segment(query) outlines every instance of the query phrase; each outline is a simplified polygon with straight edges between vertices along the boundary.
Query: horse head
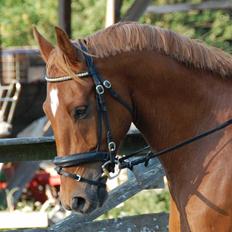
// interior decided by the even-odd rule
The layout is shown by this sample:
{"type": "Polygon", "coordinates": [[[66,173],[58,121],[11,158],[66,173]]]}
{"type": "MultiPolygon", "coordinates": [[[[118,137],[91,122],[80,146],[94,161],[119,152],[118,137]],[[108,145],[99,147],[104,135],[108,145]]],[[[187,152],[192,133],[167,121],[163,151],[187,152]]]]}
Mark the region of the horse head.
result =
{"type": "Polygon", "coordinates": [[[73,210],[82,213],[88,213],[102,205],[107,196],[106,183],[106,179],[103,175],[102,165],[110,171],[113,171],[115,163],[115,156],[120,142],[125,135],[129,127],[132,120],[131,113],[131,99],[123,75],[116,77],[121,80],[116,82],[114,76],[110,70],[114,67],[104,66],[104,59],[94,57],[94,62],[99,72],[103,78],[94,76],[96,74],[94,68],[87,65],[86,58],[93,62],[93,56],[86,51],[87,47],[84,41],[75,43],[71,42],[64,31],[56,27],[55,30],[58,45],[54,46],[49,42],[34,28],[34,36],[38,43],[41,55],[46,64],[47,95],[43,107],[45,113],[51,123],[55,138],[58,156],[54,159],[58,172],[61,176],[60,198],[63,205],[66,209],[73,210]],[[114,91],[111,86],[114,86],[117,92],[114,91]]]}

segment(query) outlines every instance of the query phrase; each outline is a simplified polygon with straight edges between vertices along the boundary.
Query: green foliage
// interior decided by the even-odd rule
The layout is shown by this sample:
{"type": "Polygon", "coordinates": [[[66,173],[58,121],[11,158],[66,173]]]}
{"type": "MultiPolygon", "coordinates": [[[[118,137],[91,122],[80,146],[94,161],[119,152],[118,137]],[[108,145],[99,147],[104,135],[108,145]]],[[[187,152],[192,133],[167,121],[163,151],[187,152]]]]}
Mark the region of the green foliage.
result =
{"type": "Polygon", "coordinates": [[[2,39],[2,43],[3,47],[16,46],[34,45],[35,43],[32,34],[32,25],[39,25],[40,31],[50,38],[54,38],[54,33],[51,29],[52,25],[56,24],[57,18],[56,10],[58,1],[44,0],[38,0],[34,1],[28,0],[0,0],[0,4],[1,6],[0,11],[1,33],[2,39]]]}
{"type": "Polygon", "coordinates": [[[90,34],[104,27],[105,16],[106,2],[105,0],[97,0],[99,1],[91,0],[73,0],[72,5],[72,9],[73,13],[72,16],[72,29],[73,33],[72,37],[75,38],[79,38],[90,34]]]}
{"type": "Polygon", "coordinates": [[[157,193],[155,190],[145,190],[139,193],[126,201],[117,207],[111,210],[105,214],[100,217],[99,219],[104,219],[135,215],[142,214],[153,213],[164,212],[168,212],[169,210],[169,193],[167,189],[165,189],[157,193]]]}
{"type": "MultiPolygon", "coordinates": [[[[144,23],[153,24],[160,27],[170,29],[183,35],[193,38],[201,40],[205,42],[210,45],[218,47],[232,54],[232,25],[231,27],[232,20],[232,16],[231,12],[218,10],[214,11],[210,10],[203,11],[192,11],[186,12],[170,13],[162,15],[145,15],[139,20],[144,23]]],[[[167,2],[171,3],[184,2],[190,2],[181,0],[177,1],[158,0],[154,2],[164,3],[167,2]]],[[[202,1],[195,0],[194,3],[198,3],[202,1]]]]}
{"type": "MultiPolygon", "coordinates": [[[[15,46],[36,45],[32,35],[32,25],[38,26],[39,30],[49,39],[54,42],[54,33],[53,26],[58,24],[58,0],[39,0],[35,1],[29,0],[0,0],[0,16],[2,40],[3,47],[15,46]]],[[[232,14],[228,11],[194,11],[177,13],[173,13],[162,15],[144,15],[140,20],[141,22],[151,24],[170,29],[187,36],[205,41],[207,43],[225,50],[232,53],[232,31],[231,20],[232,14]]],[[[72,28],[73,34],[72,36],[74,39],[86,36],[104,27],[105,16],[106,0],[72,0],[72,28]]],[[[153,3],[157,5],[171,4],[188,2],[195,3],[200,3],[202,0],[154,0],[153,3]]],[[[124,0],[122,11],[123,15],[134,0],[124,0]]]]}
{"type": "Polygon", "coordinates": [[[0,192],[0,211],[3,210],[5,210],[7,208],[6,197],[6,191],[5,191],[1,189],[0,192]]]}

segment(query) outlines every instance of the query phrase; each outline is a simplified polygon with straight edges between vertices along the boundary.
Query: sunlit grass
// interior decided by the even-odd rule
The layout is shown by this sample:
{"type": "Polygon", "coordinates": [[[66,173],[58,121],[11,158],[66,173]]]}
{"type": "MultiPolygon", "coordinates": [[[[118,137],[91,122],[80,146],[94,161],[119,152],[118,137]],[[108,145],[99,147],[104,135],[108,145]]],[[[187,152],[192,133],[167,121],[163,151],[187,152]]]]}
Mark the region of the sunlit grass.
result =
{"type": "Polygon", "coordinates": [[[98,219],[107,219],[120,217],[136,215],[142,214],[153,213],[164,212],[168,212],[169,210],[169,193],[167,189],[163,189],[158,191],[156,190],[144,190],[141,192],[137,194],[118,206],[99,217],[98,219]]]}

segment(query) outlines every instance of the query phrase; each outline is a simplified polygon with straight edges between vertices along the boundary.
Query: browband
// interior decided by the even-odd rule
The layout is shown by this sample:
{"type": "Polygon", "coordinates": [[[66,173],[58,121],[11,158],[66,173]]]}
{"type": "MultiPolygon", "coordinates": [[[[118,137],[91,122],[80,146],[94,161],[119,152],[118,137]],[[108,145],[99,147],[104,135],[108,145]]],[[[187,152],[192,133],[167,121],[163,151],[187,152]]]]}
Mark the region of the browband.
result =
{"type": "MultiPolygon", "coordinates": [[[[61,82],[69,80],[71,80],[74,78],[70,76],[53,77],[49,77],[45,75],[45,80],[48,82],[61,82]]],[[[90,76],[90,73],[87,71],[83,72],[80,72],[75,74],[76,76],[77,77],[81,78],[85,77],[90,76]]]]}

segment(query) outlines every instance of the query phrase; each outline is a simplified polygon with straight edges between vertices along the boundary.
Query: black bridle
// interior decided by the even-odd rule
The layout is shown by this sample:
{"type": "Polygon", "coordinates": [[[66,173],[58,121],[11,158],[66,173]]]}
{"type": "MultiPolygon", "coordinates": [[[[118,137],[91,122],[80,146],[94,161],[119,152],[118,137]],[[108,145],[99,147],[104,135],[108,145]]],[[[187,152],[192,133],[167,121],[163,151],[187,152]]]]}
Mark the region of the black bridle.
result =
{"type": "MultiPolygon", "coordinates": [[[[110,95],[130,112],[133,119],[133,108],[119,96],[113,89],[111,83],[107,80],[105,80],[100,76],[95,67],[92,56],[88,54],[87,48],[81,43],[80,43],[86,63],[88,71],[76,73],[76,76],[80,78],[87,77],[91,77],[94,83],[96,92],[96,100],[98,119],[98,127],[97,131],[98,141],[96,151],[73,154],[62,157],[56,156],[53,161],[57,168],[55,168],[59,175],[71,178],[77,181],[84,182],[92,185],[101,186],[105,186],[104,179],[106,179],[101,177],[97,180],[89,180],[80,175],[71,173],[64,170],[64,168],[72,167],[76,167],[83,164],[101,162],[102,164],[103,173],[107,176],[114,171],[116,163],[120,170],[126,168],[133,169],[134,166],[143,163],[146,167],[150,159],[160,156],[192,143],[200,139],[225,128],[232,124],[232,119],[225,122],[212,129],[184,141],[173,146],[164,149],[156,153],[152,152],[150,146],[147,146],[129,155],[119,158],[116,156],[117,148],[111,132],[110,122],[104,95],[106,89],[110,95]],[[103,121],[105,123],[106,133],[106,140],[108,147],[108,151],[101,151],[103,121]],[[137,159],[130,161],[131,157],[143,152],[147,151],[146,155],[137,159]]],[[[57,82],[71,80],[74,78],[68,76],[66,77],[44,77],[49,82],[57,82]]]]}
{"type": "MultiPolygon", "coordinates": [[[[117,152],[116,144],[113,138],[110,125],[109,115],[106,104],[104,94],[107,90],[111,97],[117,101],[129,111],[132,116],[133,111],[131,106],[121,98],[119,94],[113,90],[111,83],[107,80],[105,80],[100,76],[95,67],[92,56],[88,55],[88,52],[85,46],[80,42],[82,53],[84,56],[86,63],[88,71],[86,72],[77,73],[76,75],[80,77],[91,77],[94,83],[96,92],[96,102],[98,119],[97,134],[97,146],[96,151],[74,154],[62,157],[55,157],[53,161],[56,166],[58,174],[80,181],[85,182],[89,184],[96,185],[100,186],[105,185],[100,178],[100,180],[89,180],[77,174],[70,173],[63,170],[63,168],[80,166],[79,165],[88,163],[101,162],[103,163],[102,168],[106,174],[107,173],[114,172],[115,164],[117,163],[116,156],[116,150],[117,152]],[[100,150],[102,141],[102,135],[103,121],[106,129],[106,139],[108,150],[104,152],[100,150]]],[[[47,82],[54,82],[70,80],[72,78],[66,77],[61,77],[56,78],[46,77],[47,82]]]]}

